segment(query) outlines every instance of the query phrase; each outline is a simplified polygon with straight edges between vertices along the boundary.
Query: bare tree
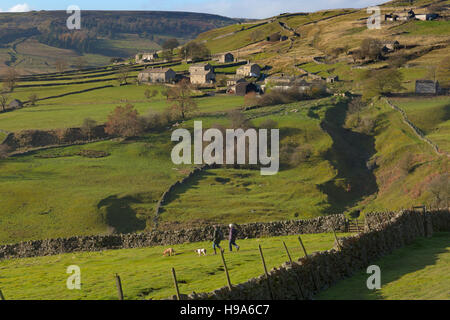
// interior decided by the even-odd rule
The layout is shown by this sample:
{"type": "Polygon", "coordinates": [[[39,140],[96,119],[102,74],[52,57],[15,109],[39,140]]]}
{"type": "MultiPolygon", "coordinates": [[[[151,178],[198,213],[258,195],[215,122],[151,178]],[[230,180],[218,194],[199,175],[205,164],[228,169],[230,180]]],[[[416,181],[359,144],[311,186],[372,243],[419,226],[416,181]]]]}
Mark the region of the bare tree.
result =
{"type": "Polygon", "coordinates": [[[74,61],[74,64],[77,69],[80,70],[81,70],[85,68],[87,64],[87,62],[85,58],[80,56],[81,57],[77,57],[74,61]]]}
{"type": "Polygon", "coordinates": [[[33,93],[32,95],[31,93],[28,97],[29,101],[31,106],[35,106],[36,102],[38,98],[37,94],[33,93]]]}
{"type": "Polygon", "coordinates": [[[97,127],[97,123],[95,120],[88,118],[85,118],[81,127],[81,130],[84,135],[88,136],[88,140],[91,140],[92,135],[94,132],[96,125],[97,127]]]}
{"type": "Polygon", "coordinates": [[[174,87],[168,90],[168,100],[173,102],[172,108],[176,113],[180,114],[183,121],[186,117],[186,115],[196,110],[197,110],[197,106],[196,102],[192,99],[192,88],[190,84],[187,80],[183,80],[174,87]]]}
{"type": "Polygon", "coordinates": [[[106,124],[105,132],[111,135],[126,137],[131,137],[136,136],[142,133],[144,128],[144,124],[142,120],[138,117],[138,113],[134,106],[128,103],[125,107],[120,106],[116,107],[114,111],[108,116],[108,120],[106,124]]]}
{"type": "Polygon", "coordinates": [[[54,63],[55,67],[57,70],[57,71],[61,73],[64,72],[67,67],[67,62],[62,59],[57,59],[54,63]]]}
{"type": "Polygon", "coordinates": [[[127,66],[122,66],[118,71],[117,79],[116,79],[119,84],[119,85],[126,84],[124,85],[128,84],[128,77],[131,71],[129,67],[127,66]]]}
{"type": "Polygon", "coordinates": [[[429,186],[429,190],[433,196],[433,205],[437,207],[448,207],[449,203],[450,193],[450,184],[449,182],[450,174],[446,173],[440,175],[436,177],[430,182],[429,186]]]}
{"type": "Polygon", "coordinates": [[[12,92],[14,89],[16,85],[18,78],[18,74],[15,70],[14,68],[8,68],[8,69],[5,74],[4,81],[4,88],[10,92],[12,92]]]}
{"type": "Polygon", "coordinates": [[[9,94],[8,94],[5,92],[1,92],[0,95],[0,106],[2,107],[2,111],[5,112],[10,98],[9,94]]]}

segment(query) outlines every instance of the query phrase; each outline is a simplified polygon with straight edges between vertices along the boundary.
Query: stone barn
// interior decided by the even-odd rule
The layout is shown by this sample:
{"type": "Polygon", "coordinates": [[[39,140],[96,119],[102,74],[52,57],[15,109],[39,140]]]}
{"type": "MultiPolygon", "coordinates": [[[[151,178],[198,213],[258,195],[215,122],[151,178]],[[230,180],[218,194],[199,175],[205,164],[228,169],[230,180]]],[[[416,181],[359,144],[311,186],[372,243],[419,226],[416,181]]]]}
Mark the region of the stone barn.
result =
{"type": "Polygon", "coordinates": [[[220,55],[219,60],[220,63],[230,63],[234,62],[234,55],[230,53],[225,53],[227,54],[220,55]]]}
{"type": "Polygon", "coordinates": [[[146,69],[139,73],[138,77],[138,81],[142,83],[146,82],[153,83],[167,83],[174,82],[176,78],[176,73],[170,68],[148,68],[150,69],[146,69]]]}
{"type": "Polygon", "coordinates": [[[240,67],[236,70],[236,74],[237,76],[248,77],[252,77],[259,78],[261,73],[261,68],[258,64],[254,63],[249,63],[240,67]]]}
{"type": "Polygon", "coordinates": [[[416,80],[415,87],[415,93],[418,94],[438,94],[440,89],[438,81],[428,80],[416,80]]]}
{"type": "Polygon", "coordinates": [[[257,86],[253,83],[243,82],[239,82],[241,83],[237,83],[235,87],[235,94],[238,96],[244,96],[248,93],[250,92],[254,92],[256,93],[259,91],[257,86]]]}
{"type": "Polygon", "coordinates": [[[326,82],[329,83],[333,83],[338,81],[339,80],[338,76],[334,75],[332,76],[330,76],[326,78],[326,82]]]}

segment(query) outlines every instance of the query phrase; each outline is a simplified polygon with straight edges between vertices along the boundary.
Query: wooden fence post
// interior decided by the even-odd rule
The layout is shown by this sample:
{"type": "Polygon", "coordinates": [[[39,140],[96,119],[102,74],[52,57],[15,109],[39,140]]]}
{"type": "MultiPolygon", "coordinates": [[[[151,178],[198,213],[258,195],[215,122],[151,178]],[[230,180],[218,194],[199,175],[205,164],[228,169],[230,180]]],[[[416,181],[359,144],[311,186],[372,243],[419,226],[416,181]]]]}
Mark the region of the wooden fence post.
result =
{"type": "MultiPolygon", "coordinates": [[[[305,297],[298,278],[294,270],[294,276],[296,280],[300,294],[303,300],[305,297]]],[[[294,265],[290,254],[288,249],[284,241],[283,240],[283,244],[290,261],[292,267],[294,265]]]]}
{"type": "Polygon", "coordinates": [[[0,291],[0,300],[6,300],[3,294],[1,288],[0,291]]]}
{"type": "MultiPolygon", "coordinates": [[[[305,255],[305,257],[308,261],[309,259],[309,257],[306,250],[304,245],[300,236],[298,238],[302,248],[305,255]]],[[[318,287],[316,281],[315,282],[314,272],[312,272],[311,275],[312,280],[315,290],[318,291],[318,287]]]]}
{"type": "Polygon", "coordinates": [[[224,250],[220,250],[222,260],[225,272],[226,274],[227,282],[230,292],[232,289],[232,285],[230,279],[228,270],[224,256],[223,251],[224,250]]]}
{"type": "Polygon", "coordinates": [[[274,300],[274,298],[270,283],[270,281],[267,269],[265,262],[265,261],[262,250],[261,245],[259,245],[260,256],[261,256],[262,261],[266,277],[267,284],[271,300],[274,300]]]}
{"type": "Polygon", "coordinates": [[[308,258],[308,255],[304,245],[300,236],[298,238],[304,253],[305,257],[308,258]]]}
{"type": "Polygon", "coordinates": [[[289,259],[291,264],[291,266],[293,262],[291,256],[287,247],[284,241],[283,240],[283,244],[289,259]]]}
{"type": "Polygon", "coordinates": [[[173,267],[172,269],[172,274],[173,278],[176,291],[178,301],[179,300],[181,300],[180,293],[177,280],[176,275],[175,269],[173,267]]]}
{"type": "Polygon", "coordinates": [[[341,245],[334,229],[334,227],[332,227],[333,233],[339,249],[342,249],[341,245]]]}
{"type": "Polygon", "coordinates": [[[124,300],[122,286],[120,277],[117,273],[115,276],[116,280],[116,284],[118,293],[118,299],[120,300],[124,300]]]}

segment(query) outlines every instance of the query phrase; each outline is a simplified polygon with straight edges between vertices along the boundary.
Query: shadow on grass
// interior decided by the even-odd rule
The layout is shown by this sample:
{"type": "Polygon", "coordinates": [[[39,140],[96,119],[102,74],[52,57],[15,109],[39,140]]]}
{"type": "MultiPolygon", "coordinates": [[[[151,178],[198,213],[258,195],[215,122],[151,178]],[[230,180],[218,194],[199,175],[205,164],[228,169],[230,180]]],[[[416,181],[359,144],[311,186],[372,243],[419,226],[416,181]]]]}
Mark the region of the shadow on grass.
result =
{"type": "Polygon", "coordinates": [[[136,212],[132,209],[130,205],[134,203],[139,203],[143,202],[139,199],[131,196],[127,196],[119,198],[115,195],[106,198],[100,201],[97,205],[98,210],[105,207],[105,214],[104,218],[107,225],[113,227],[116,233],[130,233],[138,231],[144,230],[146,226],[146,221],[141,219],[137,218],[136,212]]]}
{"type": "MultiPolygon", "coordinates": [[[[385,286],[394,282],[399,281],[399,283],[393,285],[395,288],[391,286],[391,291],[395,290],[395,293],[398,299],[408,299],[407,295],[402,298],[402,290],[407,287],[407,291],[411,291],[410,284],[401,279],[405,276],[436,264],[439,255],[448,252],[450,240],[450,232],[434,233],[433,238],[421,238],[417,239],[411,244],[403,248],[397,249],[392,253],[370,264],[379,265],[381,272],[381,290],[369,290],[365,284],[369,276],[364,270],[350,278],[339,281],[336,285],[315,297],[320,300],[356,300],[360,299],[367,300],[379,300],[388,298],[392,298],[384,296],[382,291],[385,286]]],[[[420,283],[420,289],[426,288],[426,283],[420,283]]]]}
{"type": "Polygon", "coordinates": [[[368,169],[367,164],[368,160],[376,153],[375,146],[375,140],[373,136],[353,131],[343,127],[345,120],[347,108],[346,104],[341,103],[332,108],[328,109],[324,120],[321,124],[322,129],[329,134],[333,141],[333,146],[325,153],[325,158],[337,169],[338,173],[335,178],[318,186],[321,191],[328,195],[330,207],[325,213],[334,213],[344,211],[355,204],[364,197],[374,194],[378,191],[378,187],[374,173],[368,169]]]}

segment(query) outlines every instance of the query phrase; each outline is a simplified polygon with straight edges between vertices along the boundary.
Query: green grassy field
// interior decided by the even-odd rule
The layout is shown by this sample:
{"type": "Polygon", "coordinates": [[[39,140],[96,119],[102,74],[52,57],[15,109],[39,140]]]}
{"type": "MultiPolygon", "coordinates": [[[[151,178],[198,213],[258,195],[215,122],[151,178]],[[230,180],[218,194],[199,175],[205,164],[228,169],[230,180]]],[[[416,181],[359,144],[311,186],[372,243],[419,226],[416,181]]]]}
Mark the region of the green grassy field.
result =
{"type": "MultiPolygon", "coordinates": [[[[113,111],[115,107],[129,103],[133,104],[140,114],[144,115],[150,111],[160,112],[171,106],[161,94],[162,86],[144,86],[130,85],[126,86],[106,88],[68,96],[41,101],[35,106],[0,114],[0,130],[15,131],[26,129],[46,129],[70,127],[80,127],[85,118],[91,118],[101,123],[105,122],[109,113],[113,111]],[[151,99],[146,99],[144,94],[147,89],[158,89],[159,94],[151,99]]],[[[244,101],[242,97],[236,96],[219,95],[212,97],[195,98],[200,113],[208,113],[236,109],[242,106],[244,101]]],[[[49,87],[44,89],[26,90],[18,90],[13,97],[25,98],[32,92],[38,93],[40,97],[56,95],[104,85],[102,81],[100,84],[80,85],[70,85],[62,87],[49,87]]]]}
{"type": "MultiPolygon", "coordinates": [[[[165,207],[161,219],[167,222],[186,222],[198,220],[212,222],[225,222],[234,221],[240,223],[248,221],[264,221],[314,217],[324,213],[330,208],[327,196],[318,186],[333,178],[336,174],[335,170],[322,155],[330,148],[332,141],[328,135],[320,129],[320,114],[324,114],[332,106],[326,98],[324,101],[302,102],[279,106],[262,108],[248,112],[248,116],[253,118],[254,125],[258,127],[269,119],[276,121],[280,130],[280,146],[294,142],[311,146],[312,155],[310,159],[293,166],[282,165],[278,174],[271,176],[261,176],[260,170],[223,168],[210,170],[176,192],[165,207]],[[317,115],[319,119],[312,116],[317,115]]],[[[225,119],[203,119],[205,126],[217,123],[227,126],[229,122],[225,119]]],[[[185,126],[193,126],[190,121],[185,126]]]]}
{"type": "Polygon", "coordinates": [[[442,149],[450,153],[450,98],[443,96],[444,97],[420,98],[403,98],[393,99],[394,103],[405,111],[408,117],[429,139],[433,141],[442,149]]]}
{"type": "MultiPolygon", "coordinates": [[[[114,274],[118,273],[121,277],[125,299],[163,299],[175,294],[171,272],[173,266],[176,270],[181,293],[207,292],[227,285],[220,255],[213,256],[210,242],[202,242],[173,246],[177,255],[170,257],[162,257],[164,247],[156,247],[137,249],[129,249],[87,253],[73,253],[54,256],[0,261],[0,286],[6,299],[34,299],[41,300],[46,299],[71,300],[84,299],[117,299],[114,274]],[[65,271],[69,265],[78,265],[81,270],[81,290],[67,290],[66,283],[68,276],[65,271]],[[199,257],[193,251],[199,248],[206,248],[208,255],[199,257]]],[[[284,240],[293,259],[303,256],[297,236],[240,240],[236,241],[241,247],[239,252],[226,252],[225,256],[232,283],[239,284],[264,273],[257,245],[262,245],[267,266],[270,269],[288,261],[282,242],[284,240]]],[[[334,240],[333,234],[304,234],[302,239],[308,252],[327,250],[333,246],[334,240]]],[[[221,246],[226,247],[228,242],[223,241],[221,246]]]]}
{"type": "Polygon", "coordinates": [[[130,232],[144,230],[147,222],[152,220],[155,206],[163,192],[168,186],[187,174],[186,166],[174,166],[170,160],[171,143],[169,134],[150,134],[136,141],[110,141],[94,143],[83,146],[76,146],[39,151],[29,155],[13,157],[0,161],[0,195],[2,210],[0,214],[0,243],[15,242],[32,239],[61,237],[85,234],[107,233],[114,230],[118,232],[130,232]],[[110,155],[99,159],[86,158],[77,154],[82,150],[106,151],[110,155]]]}
{"type": "Polygon", "coordinates": [[[379,266],[381,271],[381,289],[373,291],[367,289],[366,282],[369,275],[363,271],[348,279],[342,280],[334,286],[314,297],[321,300],[378,300],[382,299],[387,300],[450,300],[450,276],[449,272],[450,258],[450,233],[437,233],[431,238],[419,238],[413,244],[397,250],[373,263],[379,266]]]}

